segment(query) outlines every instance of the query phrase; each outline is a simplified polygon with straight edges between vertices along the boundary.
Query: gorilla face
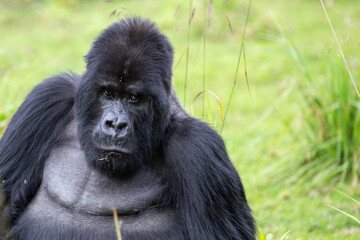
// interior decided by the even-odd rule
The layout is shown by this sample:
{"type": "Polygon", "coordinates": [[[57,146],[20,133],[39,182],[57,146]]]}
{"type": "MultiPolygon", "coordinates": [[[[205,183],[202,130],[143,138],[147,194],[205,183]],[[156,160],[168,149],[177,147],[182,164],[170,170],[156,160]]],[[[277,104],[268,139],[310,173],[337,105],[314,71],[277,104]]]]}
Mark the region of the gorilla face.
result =
{"type": "Polygon", "coordinates": [[[99,106],[101,110],[96,124],[96,120],[91,133],[91,141],[93,142],[95,149],[99,152],[102,157],[96,161],[103,161],[106,168],[110,163],[113,170],[130,173],[139,166],[145,157],[145,150],[137,149],[141,144],[149,152],[151,146],[147,146],[141,142],[150,143],[150,132],[145,132],[139,129],[139,125],[146,122],[148,126],[153,126],[153,113],[148,114],[149,104],[149,95],[135,84],[126,85],[118,80],[118,85],[113,81],[108,82],[104,81],[100,85],[97,97],[99,106]],[[143,153],[142,157],[139,153],[143,153]]]}
{"type": "Polygon", "coordinates": [[[97,148],[113,152],[118,155],[131,155],[133,151],[134,141],[134,118],[143,114],[146,109],[145,107],[147,102],[143,101],[142,97],[138,91],[127,91],[117,90],[120,88],[105,83],[103,87],[100,91],[99,101],[102,109],[102,115],[99,122],[95,127],[92,134],[92,140],[97,148]]]}
{"type": "Polygon", "coordinates": [[[169,121],[169,100],[171,89],[171,79],[172,49],[166,38],[151,24],[139,33],[138,21],[135,19],[119,26],[115,24],[100,35],[87,55],[87,71],[83,76],[77,88],[75,105],[78,121],[78,130],[81,144],[84,149],[87,158],[91,165],[103,172],[114,176],[121,176],[130,174],[140,167],[143,162],[150,160],[160,144],[169,121]],[[131,29],[136,29],[133,34],[131,29]],[[125,32],[124,28],[129,28],[125,32]]]}

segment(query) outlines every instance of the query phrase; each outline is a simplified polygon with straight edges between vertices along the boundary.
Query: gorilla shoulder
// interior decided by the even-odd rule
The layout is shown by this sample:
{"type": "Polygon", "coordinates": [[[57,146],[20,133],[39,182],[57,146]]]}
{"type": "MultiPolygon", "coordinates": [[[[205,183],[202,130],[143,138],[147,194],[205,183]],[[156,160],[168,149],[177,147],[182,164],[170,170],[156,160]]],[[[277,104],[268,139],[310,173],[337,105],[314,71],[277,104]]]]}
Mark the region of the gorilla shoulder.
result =
{"type": "Polygon", "coordinates": [[[4,182],[4,190],[9,200],[11,219],[14,221],[23,211],[28,203],[36,193],[37,188],[39,187],[42,180],[42,175],[44,163],[48,157],[52,148],[56,145],[60,143],[65,129],[68,124],[73,118],[72,111],[74,103],[75,91],[75,83],[79,77],[77,74],[65,74],[52,77],[41,83],[32,90],[13,117],[0,143],[0,164],[1,176],[4,182]]]}

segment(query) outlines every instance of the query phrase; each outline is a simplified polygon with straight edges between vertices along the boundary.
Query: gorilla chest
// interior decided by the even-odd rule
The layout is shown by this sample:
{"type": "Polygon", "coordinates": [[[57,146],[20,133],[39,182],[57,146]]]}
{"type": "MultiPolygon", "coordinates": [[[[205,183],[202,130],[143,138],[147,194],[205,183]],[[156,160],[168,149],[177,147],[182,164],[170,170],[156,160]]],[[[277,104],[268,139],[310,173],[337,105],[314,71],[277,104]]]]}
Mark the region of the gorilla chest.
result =
{"type": "Polygon", "coordinates": [[[158,200],[163,190],[161,181],[151,169],[145,167],[139,171],[136,175],[122,180],[116,179],[112,179],[89,167],[80,149],[76,148],[68,148],[64,147],[63,149],[58,149],[53,152],[44,170],[44,188],[51,199],[66,208],[72,209],[80,212],[104,215],[112,213],[112,208],[116,208],[120,214],[130,214],[139,211],[143,208],[149,207],[149,204],[153,204],[158,200]]]}
{"type": "Polygon", "coordinates": [[[96,228],[103,232],[109,232],[114,233],[113,209],[115,208],[122,223],[121,230],[126,233],[148,231],[166,231],[171,228],[174,222],[172,211],[160,206],[161,197],[165,187],[160,178],[153,170],[148,167],[144,167],[138,171],[135,175],[125,179],[112,179],[90,167],[89,167],[76,140],[69,145],[63,146],[53,150],[45,166],[42,184],[36,196],[30,204],[25,214],[28,218],[35,219],[41,219],[42,224],[55,225],[59,225],[66,229],[82,229],[84,230],[96,228]]]}

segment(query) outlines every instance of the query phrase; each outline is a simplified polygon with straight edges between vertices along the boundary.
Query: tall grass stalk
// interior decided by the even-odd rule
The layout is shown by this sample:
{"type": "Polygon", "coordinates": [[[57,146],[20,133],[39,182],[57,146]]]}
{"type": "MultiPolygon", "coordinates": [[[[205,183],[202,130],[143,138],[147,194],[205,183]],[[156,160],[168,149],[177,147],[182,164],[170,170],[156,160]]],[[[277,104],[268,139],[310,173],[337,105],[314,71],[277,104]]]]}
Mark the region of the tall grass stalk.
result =
{"type": "MultiPolygon", "coordinates": [[[[204,14],[204,22],[203,39],[203,70],[202,89],[202,91],[205,92],[206,84],[206,34],[207,34],[206,11],[204,14]]],[[[202,119],[204,119],[205,101],[205,94],[203,94],[202,99],[202,119]]],[[[205,5],[207,2],[208,1],[205,1],[205,5]]]]}
{"type": "Polygon", "coordinates": [[[330,19],[327,12],[324,4],[322,0],[320,0],[320,2],[322,6],[324,12],[328,22],[331,29],[336,42],[340,53],[341,55],[346,68],[352,82],[354,88],[359,98],[360,98],[360,94],[357,87],[353,77],[352,75],[346,59],[344,55],[340,44],[336,35],[335,31],[333,27],[330,19]]]}
{"type": "Polygon", "coordinates": [[[120,229],[121,221],[119,224],[118,216],[116,208],[111,209],[113,210],[113,213],[115,226],[117,238],[117,240],[121,240],[122,239],[120,229]]]}
{"type": "Polygon", "coordinates": [[[183,103],[185,108],[186,104],[186,96],[187,90],[188,74],[189,56],[190,46],[190,42],[191,24],[195,13],[195,9],[193,8],[193,4],[192,0],[189,0],[189,11],[188,28],[187,39],[186,54],[185,73],[184,93],[184,101],[183,103]]]}
{"type": "MultiPolygon", "coordinates": [[[[212,6],[212,0],[209,3],[208,0],[204,0],[204,8],[208,11],[204,11],[203,30],[203,36],[202,40],[203,44],[203,59],[202,72],[203,70],[202,76],[203,74],[202,83],[202,92],[206,94],[202,94],[202,119],[204,119],[205,115],[205,97],[206,97],[208,105],[208,109],[209,107],[209,99],[206,90],[206,48],[207,34],[208,28],[210,25],[212,6]]],[[[208,114],[211,118],[211,115],[209,111],[208,110],[208,114]]]]}
{"type": "Polygon", "coordinates": [[[244,49],[244,45],[246,30],[249,18],[252,0],[249,0],[249,6],[248,4],[247,14],[244,27],[241,43],[240,50],[238,57],[234,80],[231,92],[229,98],[228,104],[224,115],[224,120],[221,127],[220,134],[222,133],[226,120],[226,119],[230,105],[231,104],[235,88],[237,83],[239,68],[243,50],[244,49]]]}

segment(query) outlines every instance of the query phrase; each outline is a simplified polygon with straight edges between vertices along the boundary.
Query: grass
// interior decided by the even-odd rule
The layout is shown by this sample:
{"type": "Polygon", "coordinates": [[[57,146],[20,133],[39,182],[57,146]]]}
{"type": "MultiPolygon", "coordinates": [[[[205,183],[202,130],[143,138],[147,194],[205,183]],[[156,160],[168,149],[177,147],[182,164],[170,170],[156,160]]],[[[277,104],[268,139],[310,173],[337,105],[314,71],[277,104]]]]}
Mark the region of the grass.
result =
{"type": "Polygon", "coordinates": [[[329,182],[333,180],[343,182],[350,179],[355,188],[358,184],[358,180],[360,175],[359,162],[360,153],[358,149],[360,142],[360,101],[351,85],[351,81],[343,66],[342,62],[337,56],[335,60],[327,58],[329,68],[327,77],[318,83],[318,89],[316,90],[305,87],[303,93],[307,103],[302,109],[302,114],[304,117],[304,132],[306,132],[306,138],[304,152],[302,160],[296,161],[303,173],[313,178],[312,182],[321,181],[329,182]]]}
{"type": "Polygon", "coordinates": [[[329,17],[325,6],[322,0],[320,0],[320,2],[322,6],[326,17],[328,21],[330,27],[332,31],[333,35],[338,47],[339,52],[341,55],[345,66],[351,80],[355,91],[356,91],[358,97],[360,98],[360,94],[354,79],[353,80],[352,74],[350,70],[349,66],[345,57],[343,53],[342,48],[339,42],[334,29],[332,25],[331,21],[329,17]]]}
{"type": "Polygon", "coordinates": [[[113,210],[114,221],[116,234],[117,236],[117,240],[121,240],[122,239],[121,234],[120,228],[121,224],[121,222],[119,222],[118,217],[118,216],[116,208],[111,209],[113,210]]]}
{"type": "MultiPolygon", "coordinates": [[[[239,68],[238,80],[222,133],[230,156],[241,175],[260,232],[271,233],[279,240],[289,230],[289,239],[356,239],[360,232],[360,227],[356,222],[331,208],[328,204],[359,218],[359,207],[332,189],[337,188],[356,199],[360,197],[359,189],[351,187],[351,181],[345,179],[342,183],[313,183],[309,180],[289,183],[282,180],[281,165],[301,158],[301,148],[306,138],[303,128],[303,108],[306,104],[298,84],[305,82],[303,69],[297,65],[287,44],[278,28],[279,23],[301,53],[305,66],[313,81],[310,90],[323,101],[327,101],[325,82],[332,76],[337,77],[331,71],[335,71],[347,78],[329,27],[319,1],[287,0],[269,1],[253,1],[246,32],[246,63],[252,98],[249,94],[243,69],[239,68]]],[[[173,44],[175,49],[174,85],[181,100],[186,102],[186,109],[190,112],[190,104],[198,93],[204,90],[211,90],[220,98],[223,108],[227,106],[233,85],[249,1],[213,1],[210,23],[204,36],[204,14],[207,10],[204,1],[193,1],[193,6],[196,10],[191,24],[190,41],[187,36],[189,15],[188,1],[183,2],[172,0],[166,2],[156,1],[116,1],[112,2],[64,0],[60,1],[5,0],[0,3],[0,115],[0,132],[4,129],[13,113],[33,86],[48,76],[70,69],[81,73],[86,68],[82,57],[86,54],[94,37],[108,25],[127,14],[137,14],[155,21],[173,44]],[[186,49],[189,45],[186,101],[183,100],[186,62],[186,49]],[[117,14],[110,15],[115,9],[117,14]]],[[[329,1],[325,2],[335,30],[356,80],[358,75],[360,24],[358,15],[360,6],[352,1],[329,1]]],[[[221,126],[217,99],[204,96],[205,101],[205,114],[210,113],[215,126],[219,130],[221,126]],[[207,100],[211,110],[206,110],[207,100]]],[[[202,118],[202,103],[199,99],[194,105],[195,116],[202,118]]],[[[290,175],[297,174],[297,168],[288,169],[290,175]]]]}
{"type": "MultiPolygon", "coordinates": [[[[322,78],[314,77],[312,72],[307,68],[306,63],[290,36],[286,35],[280,25],[279,28],[284,42],[286,42],[294,62],[298,67],[304,77],[296,82],[301,99],[299,99],[300,124],[293,126],[286,124],[291,131],[297,146],[302,146],[298,142],[304,142],[301,150],[296,154],[286,170],[291,176],[286,176],[287,180],[291,182],[302,180],[310,181],[314,184],[320,181],[325,182],[342,182],[351,179],[353,187],[357,186],[360,173],[359,164],[359,153],[357,149],[359,145],[360,121],[359,115],[360,105],[356,86],[352,87],[353,78],[339,44],[339,49],[342,59],[338,57],[337,53],[328,53],[325,57],[319,58],[328,69],[324,72],[322,78]],[[301,136],[295,132],[300,129],[302,132],[301,136]],[[298,169],[295,174],[290,169],[298,169]]],[[[356,65],[353,70],[358,72],[358,68],[356,65]]]]}
{"type": "MultiPolygon", "coordinates": [[[[339,209],[334,206],[330,205],[327,205],[330,207],[334,209],[348,217],[353,220],[357,223],[360,224],[360,220],[358,218],[351,214],[346,212],[339,209]]],[[[340,191],[337,191],[341,194],[350,200],[354,202],[359,206],[360,204],[360,202],[348,195],[340,191]]]]}

